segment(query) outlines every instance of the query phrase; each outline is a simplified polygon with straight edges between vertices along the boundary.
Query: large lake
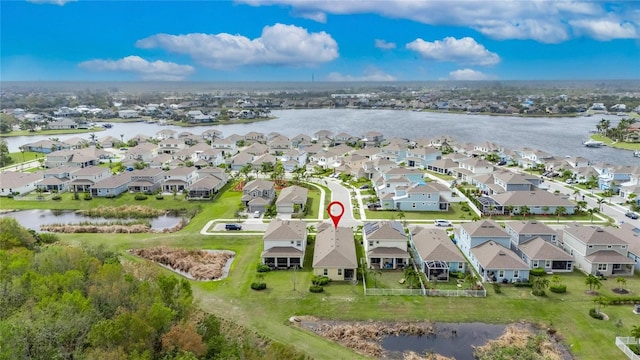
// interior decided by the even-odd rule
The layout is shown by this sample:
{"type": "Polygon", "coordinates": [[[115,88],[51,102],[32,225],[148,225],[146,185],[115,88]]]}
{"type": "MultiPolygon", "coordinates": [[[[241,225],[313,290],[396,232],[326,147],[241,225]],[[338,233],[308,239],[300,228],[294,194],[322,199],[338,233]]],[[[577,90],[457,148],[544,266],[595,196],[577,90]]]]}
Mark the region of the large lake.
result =
{"type": "MultiPolygon", "coordinates": [[[[387,110],[327,109],[315,109],[313,110],[288,110],[272,111],[276,119],[248,124],[237,124],[190,127],[164,126],[142,123],[114,123],[113,128],[97,133],[98,137],[109,135],[119,138],[123,133],[125,140],[138,134],[153,136],[160,130],[168,128],[181,132],[186,131],[199,134],[208,129],[217,129],[227,136],[234,134],[243,134],[253,131],[266,133],[277,132],[289,137],[302,133],[310,135],[319,130],[326,129],[335,133],[344,132],[358,136],[370,130],[379,131],[387,137],[420,138],[430,138],[442,135],[449,135],[464,143],[468,142],[477,143],[488,141],[497,143],[511,149],[526,147],[540,149],[560,157],[569,156],[583,156],[593,161],[627,165],[640,165],[640,159],[633,157],[630,151],[607,148],[587,148],[582,145],[601,119],[605,118],[611,121],[611,126],[615,126],[622,117],[607,115],[596,115],[589,117],[551,118],[528,118],[513,116],[497,116],[387,110]]],[[[20,145],[51,137],[52,136],[6,137],[10,151],[17,152],[20,145]]],[[[54,136],[62,140],[76,136],[89,138],[88,134],[54,136]]]]}

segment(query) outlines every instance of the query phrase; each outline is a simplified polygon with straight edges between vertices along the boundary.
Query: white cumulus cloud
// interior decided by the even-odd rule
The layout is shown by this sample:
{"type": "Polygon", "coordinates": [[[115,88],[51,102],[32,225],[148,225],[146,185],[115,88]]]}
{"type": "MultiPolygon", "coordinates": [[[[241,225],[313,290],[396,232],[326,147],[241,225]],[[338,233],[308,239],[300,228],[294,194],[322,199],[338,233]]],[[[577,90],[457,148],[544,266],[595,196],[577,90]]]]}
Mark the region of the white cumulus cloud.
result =
{"type": "Polygon", "coordinates": [[[110,60],[96,59],[83,62],[79,64],[80,67],[86,69],[94,71],[119,71],[132,72],[138,74],[142,80],[163,81],[180,81],[185,80],[187,76],[194,72],[194,67],[187,65],[182,65],[171,62],[167,62],[158,60],[150,62],[138,56],[129,56],[116,60],[110,60]]]}
{"type": "Polygon", "coordinates": [[[593,20],[587,19],[571,21],[570,24],[573,28],[575,33],[578,35],[589,37],[602,41],[608,41],[613,39],[636,38],[639,36],[635,26],[629,22],[625,22],[621,23],[613,19],[597,19],[593,20]]]}
{"type": "Polygon", "coordinates": [[[325,32],[309,33],[306,29],[292,25],[276,24],[272,26],[265,26],[260,37],[255,39],[250,39],[244,36],[225,33],[214,34],[194,33],[182,35],[158,34],[137,41],[136,46],[143,48],[161,48],[174,53],[187,54],[200,63],[206,66],[217,69],[225,69],[248,65],[275,65],[310,66],[331,61],[338,57],[338,46],[335,40],[325,32]]]}
{"type": "Polygon", "coordinates": [[[452,37],[445,37],[442,41],[438,40],[431,42],[425,41],[419,38],[410,43],[406,44],[406,48],[414,51],[421,55],[423,58],[428,59],[445,62],[453,62],[486,66],[494,65],[500,62],[500,57],[495,53],[488,51],[483,45],[479,44],[471,37],[466,37],[459,39],[452,37]]]}
{"type": "Polygon", "coordinates": [[[393,76],[385,73],[381,70],[377,68],[373,67],[364,68],[363,75],[359,76],[348,75],[337,72],[333,72],[328,75],[328,81],[340,82],[355,81],[369,81],[378,82],[389,81],[393,81],[398,80],[393,76]]]}
{"type": "Polygon", "coordinates": [[[461,69],[453,71],[449,73],[449,80],[453,80],[462,81],[462,80],[473,81],[490,80],[495,79],[495,77],[469,68],[464,68],[466,69],[461,69]]]}
{"type": "Polygon", "coordinates": [[[74,2],[78,0],[26,0],[29,2],[36,4],[52,4],[62,6],[69,2],[74,2]]]}
{"type": "Polygon", "coordinates": [[[393,42],[387,42],[386,40],[380,39],[375,39],[375,47],[380,49],[387,50],[396,48],[396,44],[393,42]]]}
{"type": "MultiPolygon", "coordinates": [[[[293,9],[292,14],[327,22],[326,14],[340,15],[357,14],[376,14],[390,18],[410,20],[431,25],[463,26],[471,28],[495,39],[531,39],[544,43],[557,43],[568,40],[572,37],[570,22],[583,20],[596,21],[615,15],[621,18],[619,24],[630,23],[640,27],[640,20],[634,18],[632,14],[637,7],[637,1],[621,1],[612,6],[607,2],[602,1],[566,0],[514,0],[487,1],[467,0],[446,1],[442,0],[389,0],[379,1],[345,0],[338,1],[316,0],[236,0],[236,2],[256,6],[287,6],[293,9]],[[313,14],[313,16],[304,16],[304,14],[313,14]]],[[[626,37],[629,33],[622,31],[611,35],[626,37]]],[[[595,40],[606,39],[608,37],[595,35],[595,40]]],[[[582,33],[587,37],[597,33],[582,33]]]]}

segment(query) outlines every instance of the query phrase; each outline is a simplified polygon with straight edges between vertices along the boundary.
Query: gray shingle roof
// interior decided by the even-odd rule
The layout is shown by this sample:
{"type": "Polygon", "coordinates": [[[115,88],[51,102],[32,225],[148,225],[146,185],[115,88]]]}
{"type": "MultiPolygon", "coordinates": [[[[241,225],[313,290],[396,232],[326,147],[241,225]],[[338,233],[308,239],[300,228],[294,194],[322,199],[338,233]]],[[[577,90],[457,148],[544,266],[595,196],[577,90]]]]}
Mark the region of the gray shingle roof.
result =
{"type": "Polygon", "coordinates": [[[357,260],[353,232],[352,228],[338,227],[337,229],[332,226],[328,226],[323,228],[316,236],[314,251],[313,268],[357,268],[357,260]]]}
{"type": "Polygon", "coordinates": [[[489,241],[481,245],[472,248],[471,251],[483,268],[486,269],[524,270],[529,269],[529,266],[512,251],[492,241],[489,241]]]}

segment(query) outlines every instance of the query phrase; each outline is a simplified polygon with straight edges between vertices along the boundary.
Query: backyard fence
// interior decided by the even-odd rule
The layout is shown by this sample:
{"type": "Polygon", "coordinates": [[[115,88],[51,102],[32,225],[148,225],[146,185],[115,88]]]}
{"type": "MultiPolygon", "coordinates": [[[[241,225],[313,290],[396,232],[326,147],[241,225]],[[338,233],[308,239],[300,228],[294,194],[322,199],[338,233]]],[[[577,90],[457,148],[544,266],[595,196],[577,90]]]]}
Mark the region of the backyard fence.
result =
{"type": "Polygon", "coordinates": [[[623,351],[623,352],[629,359],[636,360],[640,360],[640,356],[637,355],[626,345],[631,344],[636,344],[638,343],[635,337],[616,337],[615,343],[618,348],[623,351]]]}
{"type": "Polygon", "coordinates": [[[426,291],[425,295],[430,296],[458,297],[486,297],[486,289],[478,290],[458,290],[430,289],[426,291]]]}
{"type": "Polygon", "coordinates": [[[380,296],[424,296],[426,292],[422,289],[409,289],[377,288],[371,288],[367,289],[365,284],[365,295],[380,296]]]}

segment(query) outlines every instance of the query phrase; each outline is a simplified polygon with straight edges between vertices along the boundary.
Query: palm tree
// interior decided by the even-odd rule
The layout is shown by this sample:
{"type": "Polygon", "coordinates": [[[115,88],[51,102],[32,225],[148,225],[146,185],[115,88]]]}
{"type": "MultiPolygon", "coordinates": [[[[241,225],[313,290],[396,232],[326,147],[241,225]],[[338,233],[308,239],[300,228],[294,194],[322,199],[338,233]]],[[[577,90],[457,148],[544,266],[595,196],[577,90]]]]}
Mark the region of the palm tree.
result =
{"type": "Polygon", "coordinates": [[[600,211],[596,208],[591,208],[586,211],[590,214],[590,222],[593,223],[593,220],[594,214],[599,212],[600,211]]]}
{"type": "Polygon", "coordinates": [[[407,284],[409,288],[416,288],[419,283],[419,275],[417,271],[415,270],[413,266],[409,266],[404,269],[403,275],[407,284]]]}
{"type": "Polygon", "coordinates": [[[469,289],[473,289],[477,284],[478,280],[478,278],[472,270],[471,272],[466,275],[464,279],[467,284],[469,285],[469,289]]]}
{"type": "Polygon", "coordinates": [[[598,211],[601,212],[602,210],[602,203],[603,205],[606,201],[604,200],[606,199],[600,198],[597,200],[597,204],[599,205],[598,211]]]}
{"type": "Polygon", "coordinates": [[[521,206],[520,207],[520,214],[522,214],[525,218],[529,213],[530,215],[531,211],[529,207],[525,205],[521,206]]]}
{"type": "Polygon", "coordinates": [[[577,202],[578,195],[580,195],[580,189],[576,188],[573,192],[575,202],[576,200],[577,202]]]}
{"type": "Polygon", "coordinates": [[[631,193],[629,194],[628,195],[628,199],[630,203],[633,203],[637,196],[636,193],[631,193]]]}
{"type": "Polygon", "coordinates": [[[368,274],[370,275],[374,282],[374,288],[377,288],[377,278],[381,276],[382,276],[382,271],[378,270],[369,270],[368,274]]]}
{"type": "Polygon", "coordinates": [[[512,205],[508,205],[503,209],[505,209],[510,217],[513,215],[512,212],[513,214],[514,206],[512,205]]]}
{"type": "Polygon", "coordinates": [[[620,289],[624,289],[624,286],[625,288],[627,282],[625,278],[621,277],[617,277],[616,279],[616,283],[617,283],[620,289]]]}
{"type": "Polygon", "coordinates": [[[566,208],[564,206],[560,206],[555,208],[554,214],[557,215],[557,221],[559,224],[560,216],[561,216],[566,214],[567,212],[566,208]]]}
{"type": "Polygon", "coordinates": [[[533,291],[534,295],[544,295],[544,290],[549,286],[550,280],[545,277],[536,277],[533,281],[533,291]]]}
{"type": "Polygon", "coordinates": [[[587,202],[585,201],[577,201],[576,206],[578,211],[581,212],[587,207],[587,202]]]}
{"type": "Polygon", "coordinates": [[[631,330],[630,335],[635,339],[638,344],[640,344],[640,340],[639,342],[640,336],[640,325],[634,325],[631,330]]]}
{"type": "Polygon", "coordinates": [[[585,279],[585,285],[589,286],[589,290],[592,291],[595,289],[600,289],[602,285],[601,280],[597,277],[592,274],[589,274],[585,279]]]}

